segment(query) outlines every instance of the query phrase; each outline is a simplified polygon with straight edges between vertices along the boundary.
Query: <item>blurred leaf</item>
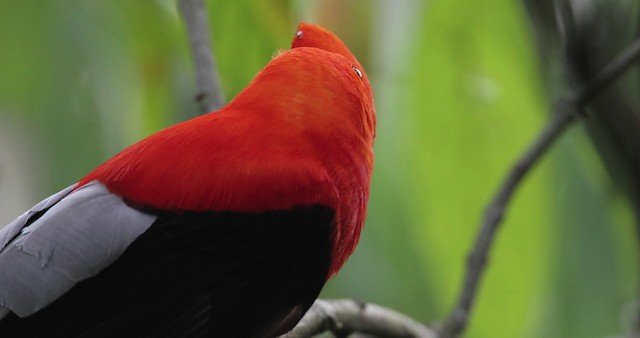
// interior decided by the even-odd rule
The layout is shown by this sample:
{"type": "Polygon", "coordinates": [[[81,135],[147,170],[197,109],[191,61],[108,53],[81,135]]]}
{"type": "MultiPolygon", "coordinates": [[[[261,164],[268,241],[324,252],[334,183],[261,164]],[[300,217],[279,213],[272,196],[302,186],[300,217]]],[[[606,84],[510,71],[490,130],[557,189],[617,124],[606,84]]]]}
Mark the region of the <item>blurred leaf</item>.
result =
{"type": "Polygon", "coordinates": [[[275,1],[262,0],[258,1],[240,0],[236,1],[212,0],[208,2],[215,52],[220,70],[222,83],[228,101],[245,87],[257,72],[267,63],[278,48],[289,49],[297,23],[290,22],[288,2],[283,0],[275,1]]]}
{"type": "MultiPolygon", "coordinates": [[[[510,1],[493,0],[473,3],[462,1],[433,1],[425,8],[426,14],[415,56],[410,62],[414,70],[411,80],[413,85],[407,94],[407,111],[396,112],[405,123],[406,131],[394,133],[403,147],[396,150],[404,154],[405,167],[397,169],[406,177],[404,196],[413,231],[414,245],[422,248],[420,256],[431,282],[438,286],[432,291],[437,309],[435,318],[442,318],[450,309],[460,288],[466,255],[470,248],[486,206],[501,180],[542,126],[548,107],[541,94],[540,81],[530,34],[522,8],[510,1]]],[[[506,215],[506,220],[491,254],[486,277],[481,286],[468,335],[472,337],[514,337],[523,334],[523,326],[540,311],[535,302],[544,292],[544,282],[549,273],[548,263],[552,255],[548,242],[552,234],[553,207],[547,195],[552,192],[548,168],[545,160],[522,185],[506,215]]]]}

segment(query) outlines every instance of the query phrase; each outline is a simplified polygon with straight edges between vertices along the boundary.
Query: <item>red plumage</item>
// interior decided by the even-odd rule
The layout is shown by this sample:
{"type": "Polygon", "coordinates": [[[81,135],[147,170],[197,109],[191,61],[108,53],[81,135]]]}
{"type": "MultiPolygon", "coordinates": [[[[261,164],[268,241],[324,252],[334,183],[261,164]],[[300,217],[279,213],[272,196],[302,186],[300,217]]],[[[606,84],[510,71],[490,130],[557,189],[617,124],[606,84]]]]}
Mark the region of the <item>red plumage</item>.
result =
{"type": "Polygon", "coordinates": [[[80,184],[96,180],[102,182],[113,192],[138,205],[172,211],[234,211],[255,212],[286,209],[299,205],[326,205],[338,211],[331,274],[336,272],[355,248],[364,220],[373,164],[372,146],[375,130],[375,114],[368,77],[356,59],[335,35],[316,26],[301,23],[292,44],[293,49],[274,58],[234,100],[220,110],[167,128],[131,146],[87,175],[80,184]]]}

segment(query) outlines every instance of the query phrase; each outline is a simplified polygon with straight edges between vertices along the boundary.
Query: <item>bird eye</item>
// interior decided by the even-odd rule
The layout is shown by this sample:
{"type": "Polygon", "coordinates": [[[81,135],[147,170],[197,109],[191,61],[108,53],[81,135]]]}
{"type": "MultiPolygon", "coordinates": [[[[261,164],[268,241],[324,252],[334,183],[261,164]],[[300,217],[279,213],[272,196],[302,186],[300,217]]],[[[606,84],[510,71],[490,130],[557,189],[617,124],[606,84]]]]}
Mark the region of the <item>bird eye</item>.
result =
{"type": "Polygon", "coordinates": [[[298,38],[302,38],[303,34],[303,31],[297,31],[296,33],[296,37],[298,38]]]}
{"type": "Polygon", "coordinates": [[[355,72],[360,78],[363,78],[362,72],[357,68],[354,66],[352,66],[352,68],[355,72]]]}

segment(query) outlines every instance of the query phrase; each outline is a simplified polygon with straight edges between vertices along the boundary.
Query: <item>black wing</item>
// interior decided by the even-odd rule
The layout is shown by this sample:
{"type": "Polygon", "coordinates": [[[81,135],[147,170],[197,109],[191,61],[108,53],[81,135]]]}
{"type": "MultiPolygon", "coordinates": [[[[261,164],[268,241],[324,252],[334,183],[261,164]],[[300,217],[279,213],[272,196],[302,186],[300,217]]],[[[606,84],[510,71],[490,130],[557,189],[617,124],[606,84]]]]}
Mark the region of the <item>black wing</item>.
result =
{"type": "Polygon", "coordinates": [[[203,213],[161,213],[153,225],[130,245],[119,259],[94,277],[81,282],[55,302],[31,316],[22,319],[12,314],[0,321],[0,337],[114,337],[121,336],[146,337],[272,337],[286,332],[294,326],[317,297],[326,279],[329,268],[334,215],[333,209],[321,206],[311,206],[282,211],[255,213],[221,212],[203,213]]]}

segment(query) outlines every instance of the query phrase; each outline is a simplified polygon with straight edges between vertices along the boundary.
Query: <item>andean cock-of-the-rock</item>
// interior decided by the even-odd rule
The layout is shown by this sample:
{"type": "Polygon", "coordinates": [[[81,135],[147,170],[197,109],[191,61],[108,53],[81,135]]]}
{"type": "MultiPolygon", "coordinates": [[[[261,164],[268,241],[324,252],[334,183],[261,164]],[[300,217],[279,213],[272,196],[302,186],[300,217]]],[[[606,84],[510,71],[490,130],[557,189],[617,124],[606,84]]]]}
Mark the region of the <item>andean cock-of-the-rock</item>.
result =
{"type": "Polygon", "coordinates": [[[44,200],[0,230],[0,337],[199,337],[275,337],[292,329],[316,298],[325,282],[339,270],[356,246],[365,220],[374,155],[375,113],[371,87],[365,71],[346,46],[332,33],[315,25],[301,24],[293,38],[292,48],[276,55],[232,101],[217,111],[168,127],[130,146],[69,187],[44,200]]]}

